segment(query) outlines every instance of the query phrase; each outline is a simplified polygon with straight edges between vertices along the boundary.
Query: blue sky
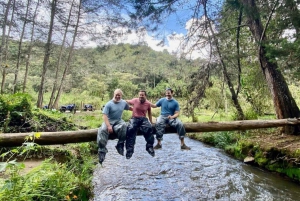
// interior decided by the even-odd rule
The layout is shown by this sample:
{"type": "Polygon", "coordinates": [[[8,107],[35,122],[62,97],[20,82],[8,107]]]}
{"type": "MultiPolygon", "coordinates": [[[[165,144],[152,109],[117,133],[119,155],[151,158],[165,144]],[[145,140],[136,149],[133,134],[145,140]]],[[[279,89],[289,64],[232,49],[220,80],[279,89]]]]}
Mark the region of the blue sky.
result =
{"type": "MultiPolygon", "coordinates": [[[[170,15],[165,17],[163,23],[159,25],[159,30],[154,33],[148,31],[142,30],[139,32],[134,32],[134,31],[130,34],[125,34],[119,37],[115,43],[125,43],[136,44],[140,42],[147,42],[148,46],[157,51],[161,51],[166,50],[170,53],[178,56],[188,50],[183,48],[188,48],[192,46],[192,40],[188,40],[190,44],[185,44],[185,38],[188,32],[187,28],[191,26],[191,19],[194,13],[194,8],[196,0],[190,0],[192,1],[184,0],[179,2],[184,2],[178,10],[170,15]],[[156,46],[162,41],[160,40],[164,39],[164,45],[156,46]]],[[[89,41],[89,46],[96,46],[105,43],[111,44],[109,40],[104,41],[89,41]]],[[[192,52],[193,56],[190,57],[194,58],[199,57],[199,53],[198,50],[192,52]]],[[[101,33],[102,25],[96,25],[96,29],[98,29],[101,33]]]]}

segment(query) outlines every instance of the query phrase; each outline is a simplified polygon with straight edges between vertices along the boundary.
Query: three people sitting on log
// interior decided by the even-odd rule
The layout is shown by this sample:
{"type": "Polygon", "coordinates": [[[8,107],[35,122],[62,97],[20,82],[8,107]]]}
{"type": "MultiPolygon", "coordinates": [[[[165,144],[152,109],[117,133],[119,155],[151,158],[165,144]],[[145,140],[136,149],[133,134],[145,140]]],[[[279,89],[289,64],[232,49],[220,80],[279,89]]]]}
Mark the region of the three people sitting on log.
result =
{"type": "Polygon", "coordinates": [[[99,163],[102,164],[105,159],[106,153],[108,152],[106,147],[109,136],[109,134],[115,133],[118,139],[118,142],[116,146],[117,151],[120,155],[124,155],[124,145],[126,140],[126,158],[129,159],[133,156],[137,131],[142,132],[146,141],[146,150],[150,155],[154,157],[155,153],[154,149],[161,149],[162,145],[163,135],[167,124],[172,127],[176,128],[181,144],[181,150],[190,150],[189,146],[185,145],[184,139],[186,132],[182,122],[178,119],[180,108],[178,102],[173,97],[173,91],[171,88],[167,88],[165,93],[166,97],[161,99],[154,104],[148,101],[146,91],[142,90],[139,91],[139,97],[124,101],[122,98],[123,93],[120,89],[116,89],[112,100],[108,101],[102,111],[103,115],[103,122],[101,126],[98,130],[97,139],[99,163]],[[152,117],[151,108],[161,107],[161,112],[155,125],[157,143],[155,147],[153,147],[154,143],[154,134],[152,130],[152,117]],[[132,110],[132,117],[129,121],[128,126],[121,117],[124,110],[132,110]],[[148,119],[146,116],[148,113],[148,119]]]}

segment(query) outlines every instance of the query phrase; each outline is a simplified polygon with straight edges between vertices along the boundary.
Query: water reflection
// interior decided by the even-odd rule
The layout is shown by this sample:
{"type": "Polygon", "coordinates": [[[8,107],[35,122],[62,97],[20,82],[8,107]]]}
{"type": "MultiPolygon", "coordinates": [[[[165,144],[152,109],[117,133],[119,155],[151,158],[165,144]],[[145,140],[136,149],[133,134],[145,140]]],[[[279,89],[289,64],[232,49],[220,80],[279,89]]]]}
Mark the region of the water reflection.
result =
{"type": "Polygon", "coordinates": [[[249,166],[229,157],[220,150],[206,145],[200,142],[187,138],[185,143],[193,149],[189,151],[184,151],[180,150],[180,144],[177,135],[173,134],[164,135],[163,149],[156,151],[156,155],[153,159],[146,151],[144,137],[137,137],[135,152],[132,158],[128,160],[117,153],[114,147],[117,141],[109,141],[107,147],[109,151],[103,164],[103,168],[99,165],[95,171],[93,181],[95,194],[94,201],[107,201],[111,200],[126,201],[131,200],[154,201],[183,201],[206,200],[255,200],[259,201],[292,200],[299,200],[300,196],[299,185],[267,172],[254,167],[249,166]]]}

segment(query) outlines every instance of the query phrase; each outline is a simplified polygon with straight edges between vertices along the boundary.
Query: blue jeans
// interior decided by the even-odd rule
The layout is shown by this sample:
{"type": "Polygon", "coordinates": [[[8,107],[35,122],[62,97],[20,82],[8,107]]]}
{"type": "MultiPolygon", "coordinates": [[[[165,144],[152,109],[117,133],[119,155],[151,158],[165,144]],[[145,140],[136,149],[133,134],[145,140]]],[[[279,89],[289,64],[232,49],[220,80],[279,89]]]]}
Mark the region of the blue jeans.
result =
{"type": "Polygon", "coordinates": [[[186,133],[185,129],[182,122],[177,118],[173,119],[168,119],[168,116],[165,116],[161,115],[157,118],[155,127],[156,129],[156,139],[159,140],[163,140],[163,135],[165,132],[165,128],[167,124],[172,127],[176,128],[176,130],[178,134],[180,139],[184,138],[186,133]]]}

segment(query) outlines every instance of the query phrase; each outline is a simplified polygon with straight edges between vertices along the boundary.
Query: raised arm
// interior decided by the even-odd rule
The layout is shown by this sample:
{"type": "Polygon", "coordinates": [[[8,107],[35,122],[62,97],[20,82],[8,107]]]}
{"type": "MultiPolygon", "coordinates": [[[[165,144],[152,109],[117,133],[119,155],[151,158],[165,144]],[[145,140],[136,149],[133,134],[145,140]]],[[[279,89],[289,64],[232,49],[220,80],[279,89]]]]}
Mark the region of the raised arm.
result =
{"type": "Polygon", "coordinates": [[[154,104],[150,102],[150,106],[153,108],[157,108],[156,104],[154,104]]]}

